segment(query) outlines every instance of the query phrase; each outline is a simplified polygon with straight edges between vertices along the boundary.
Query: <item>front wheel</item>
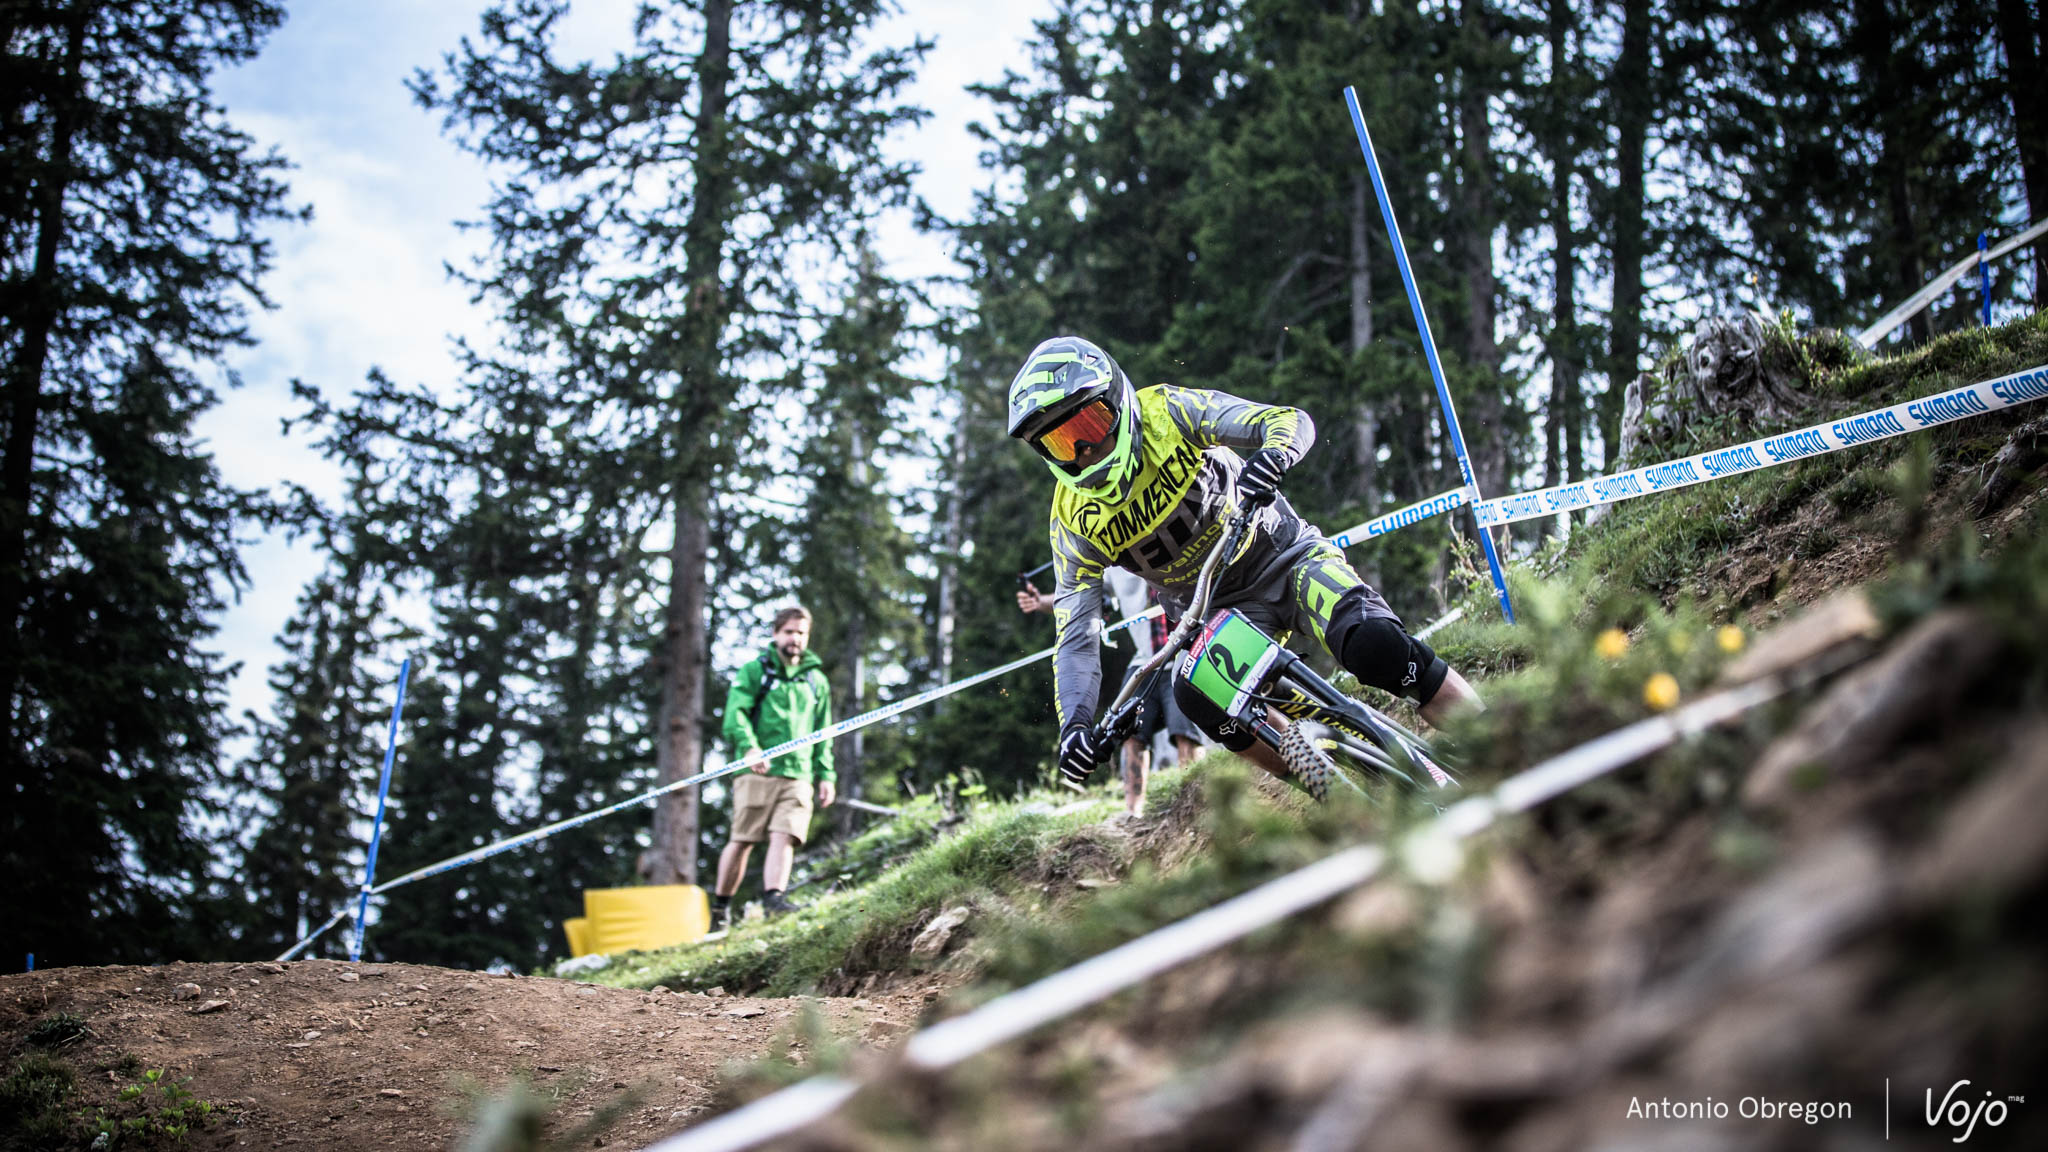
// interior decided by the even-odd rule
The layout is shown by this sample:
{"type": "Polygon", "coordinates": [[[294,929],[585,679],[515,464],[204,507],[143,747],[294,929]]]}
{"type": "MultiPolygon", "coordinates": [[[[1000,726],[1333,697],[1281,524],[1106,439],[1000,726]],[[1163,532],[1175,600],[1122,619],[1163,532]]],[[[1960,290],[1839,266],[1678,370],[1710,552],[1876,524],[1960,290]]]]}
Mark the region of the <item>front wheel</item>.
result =
{"type": "Polygon", "coordinates": [[[1388,751],[1351,733],[1310,720],[1297,720],[1286,727],[1277,750],[1293,781],[1317,801],[1326,801],[1332,787],[1339,784],[1364,797],[1369,785],[1389,782],[1412,792],[1425,789],[1388,751]]]}
{"type": "Polygon", "coordinates": [[[1371,778],[1382,779],[1420,790],[1455,788],[1458,782],[1442,767],[1428,743],[1367,703],[1343,694],[1303,667],[1277,679],[1273,687],[1281,710],[1310,725],[1314,744],[1325,756],[1371,778]]]}

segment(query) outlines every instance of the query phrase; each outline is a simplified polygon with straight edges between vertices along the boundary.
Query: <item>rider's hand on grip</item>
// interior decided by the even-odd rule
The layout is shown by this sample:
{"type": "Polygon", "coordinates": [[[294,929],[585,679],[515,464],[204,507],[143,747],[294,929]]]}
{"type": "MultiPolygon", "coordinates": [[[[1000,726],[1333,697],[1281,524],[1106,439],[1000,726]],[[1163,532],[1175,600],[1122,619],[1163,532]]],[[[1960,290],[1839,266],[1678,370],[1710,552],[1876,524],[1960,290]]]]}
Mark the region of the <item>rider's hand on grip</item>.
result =
{"type": "Polygon", "coordinates": [[[1287,466],[1281,453],[1275,449],[1265,448],[1255,453],[1245,464],[1238,477],[1237,490],[1246,507],[1259,507],[1271,502],[1286,471],[1287,466]]]}
{"type": "Polygon", "coordinates": [[[1058,757],[1059,772],[1063,780],[1078,787],[1085,782],[1096,766],[1103,759],[1102,750],[1091,724],[1077,723],[1068,726],[1061,734],[1058,757]]]}

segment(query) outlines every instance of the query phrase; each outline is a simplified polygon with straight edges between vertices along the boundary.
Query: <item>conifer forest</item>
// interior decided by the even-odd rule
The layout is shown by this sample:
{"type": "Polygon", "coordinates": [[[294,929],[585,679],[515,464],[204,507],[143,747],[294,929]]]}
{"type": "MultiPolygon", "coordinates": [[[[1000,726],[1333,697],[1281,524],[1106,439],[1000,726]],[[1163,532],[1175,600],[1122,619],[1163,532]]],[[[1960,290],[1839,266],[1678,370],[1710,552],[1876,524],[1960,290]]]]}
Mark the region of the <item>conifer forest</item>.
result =
{"type": "MultiPolygon", "coordinates": [[[[1049,0],[1031,38],[953,97],[975,106],[975,146],[935,161],[972,170],[977,193],[964,214],[933,209],[894,142],[930,116],[909,94],[935,45],[882,0],[646,0],[611,52],[579,52],[558,33],[582,0],[475,0],[468,32],[406,81],[413,112],[491,171],[490,195],[469,212],[479,255],[448,267],[492,324],[457,341],[453,383],[376,370],[364,378],[261,379],[232,371],[269,299],[279,242],[317,216],[288,156],[226,111],[218,77],[262,54],[297,0],[3,0],[0,5],[0,876],[0,967],[270,959],[358,895],[400,662],[412,661],[377,868],[384,878],[686,778],[718,755],[727,682],[786,602],[810,607],[838,718],[855,715],[1040,650],[1052,626],[1016,609],[1018,576],[1047,562],[1045,466],[1004,432],[1006,386],[1039,340],[1075,332],[1108,348],[1138,386],[1170,381],[1298,407],[1315,416],[1319,443],[1286,482],[1293,506],[1331,533],[1460,484],[1415,321],[1342,94],[1355,86],[1485,494],[1580,480],[1617,465],[1626,388],[1706,317],[1747,312],[1853,333],[1978,247],[2048,217],[2048,47],[2039,0],[1049,0]],[[276,643],[267,709],[231,710],[221,614],[258,582],[250,542],[283,534],[320,557],[276,643]],[[234,388],[290,396],[292,435],[345,479],[340,498],[280,473],[268,487],[230,484],[196,422],[234,388]],[[895,276],[890,219],[944,244],[950,275],[895,276]]],[[[368,957],[451,967],[528,969],[566,954],[557,922],[587,888],[708,876],[730,815],[714,782],[395,892],[380,907],[368,957]]],[[[944,789],[1009,795],[1050,778],[1056,737],[1050,666],[1040,663],[839,739],[840,795],[888,805],[944,789]]],[[[1470,518],[1445,518],[1349,555],[1414,628],[1487,579],[1470,561],[1470,518]]],[[[2040,307],[2048,243],[1991,266],[1988,303],[1972,277],[1888,338],[1892,349],[2040,307]]],[[[1511,559],[1572,528],[1556,519],[1521,523],[1497,538],[1511,559]]],[[[862,827],[843,807],[827,839],[862,827]]],[[[311,955],[346,955],[339,932],[311,955]]]]}

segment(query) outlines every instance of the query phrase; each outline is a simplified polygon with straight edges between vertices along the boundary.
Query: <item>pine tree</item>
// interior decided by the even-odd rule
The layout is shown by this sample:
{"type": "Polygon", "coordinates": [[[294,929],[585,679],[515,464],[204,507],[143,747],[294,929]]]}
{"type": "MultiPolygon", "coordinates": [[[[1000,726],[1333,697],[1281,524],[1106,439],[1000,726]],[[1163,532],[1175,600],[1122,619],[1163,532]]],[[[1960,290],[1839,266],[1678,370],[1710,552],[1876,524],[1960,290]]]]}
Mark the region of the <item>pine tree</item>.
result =
{"type": "Polygon", "coordinates": [[[271,258],[261,229],[289,215],[278,156],[258,152],[209,99],[213,70],[248,58],[283,15],[278,5],[250,0],[49,0],[8,5],[0,18],[0,148],[0,246],[0,423],[0,700],[6,727],[0,743],[0,867],[13,879],[0,949],[12,961],[31,950],[45,963],[135,961],[210,954],[219,941],[197,894],[207,887],[211,843],[195,828],[229,723],[222,710],[227,667],[204,646],[225,593],[246,584],[235,532],[262,505],[224,483],[191,426],[216,399],[202,366],[247,340],[244,316],[271,258]]]}
{"type": "MultiPolygon", "coordinates": [[[[652,592],[638,548],[658,505],[624,490],[637,466],[609,435],[615,410],[598,401],[582,376],[545,373],[517,348],[493,357],[466,348],[464,390],[449,401],[376,375],[348,407],[336,410],[311,393],[309,417],[328,429],[321,443],[351,478],[348,548],[336,556],[360,555],[383,582],[422,591],[432,610],[425,636],[387,640],[378,650],[385,659],[414,655],[421,670],[393,783],[391,818],[380,870],[387,877],[490,842],[517,828],[554,821],[644,790],[651,782],[644,669],[652,592]]],[[[378,954],[404,959],[531,966],[562,947],[547,925],[576,911],[582,889],[629,881],[636,848],[631,824],[616,820],[562,834],[508,857],[474,865],[483,875],[427,880],[392,892],[375,938],[378,954]],[[451,885],[464,903],[459,932],[435,919],[451,885]]]]}
{"type": "MultiPolygon", "coordinates": [[[[892,667],[906,673],[923,662],[919,585],[915,570],[918,542],[903,525],[904,509],[890,491],[892,467],[928,455],[916,417],[920,393],[928,400],[933,388],[904,374],[909,300],[881,274],[871,250],[865,245],[843,309],[827,326],[819,342],[820,379],[815,399],[809,406],[810,434],[798,456],[799,473],[811,483],[788,560],[803,602],[815,614],[811,646],[826,660],[837,719],[876,707],[879,673],[892,667]]],[[[836,741],[837,794],[862,799],[870,781],[886,781],[903,768],[919,717],[908,717],[886,728],[850,733],[836,741]]]]}
{"type": "MultiPolygon", "coordinates": [[[[2011,113],[2011,138],[2025,190],[2026,220],[2032,222],[2048,219],[2048,96],[2041,81],[2041,65],[2048,60],[2048,28],[2044,28],[2041,5],[2027,0],[1993,0],[2000,61],[1999,81],[2011,113]]],[[[2048,244],[2036,243],[2033,248],[2033,302],[2036,309],[2048,307],[2048,244]]]]}
{"type": "MultiPolygon", "coordinates": [[[[480,36],[449,59],[446,80],[422,75],[415,89],[478,154],[512,168],[491,208],[492,256],[479,282],[523,340],[602,382],[618,408],[623,453],[642,464],[641,489],[658,491],[669,512],[665,621],[654,664],[661,689],[653,723],[660,779],[671,782],[698,770],[703,740],[715,486],[735,462],[759,397],[745,381],[775,378],[765,362],[794,353],[806,284],[793,254],[807,242],[831,249],[852,231],[846,225],[903,194],[908,173],[879,154],[882,137],[919,114],[892,102],[926,45],[854,54],[883,7],[871,0],[727,1],[644,5],[634,23],[634,45],[608,66],[562,63],[552,40],[565,3],[513,0],[486,11],[480,36]]],[[[661,803],[646,874],[656,881],[694,880],[700,831],[693,791],[661,803]]]]}
{"type": "MultiPolygon", "coordinates": [[[[1457,477],[1414,322],[1340,92],[1355,85],[1444,362],[1486,482],[1501,483],[1525,433],[1514,378],[1503,372],[1495,335],[1499,280],[1490,263],[1496,233],[1532,227],[1541,186],[1515,175],[1476,138],[1493,134],[1491,106],[1514,74],[1497,38],[1508,24],[1490,10],[1425,14],[1413,5],[1332,5],[1294,0],[1264,0],[1247,9],[1229,102],[1218,114],[1217,140],[1185,204],[1199,221],[1194,293],[1179,311],[1167,344],[1198,381],[1251,397],[1296,404],[1316,417],[1319,445],[1287,478],[1288,497],[1309,519],[1335,531],[1383,509],[1450,488],[1457,477]]],[[[1353,549],[1354,563],[1407,613],[1431,611],[1444,561],[1440,536],[1416,532],[1353,549]]]]}
{"type": "MultiPolygon", "coordinates": [[[[1696,129],[1680,144],[1712,178],[1687,203],[1688,216],[1703,223],[1698,235],[1676,237],[1676,257],[1695,278],[1695,296],[1796,309],[1821,324],[1843,328],[1873,319],[1973,246],[1977,231],[1993,228],[2007,208],[2001,190],[2019,187],[2018,156],[1994,143],[2012,140],[2007,103],[1984,63],[1990,18],[1974,3],[1919,5],[1892,0],[1860,0],[1846,8],[1784,0],[1756,5],[1700,5],[1675,26],[1674,63],[1689,75],[1696,129]]],[[[1951,317],[1925,312],[1909,326],[1914,339],[1975,312],[1964,304],[1951,317]]]]}
{"type": "MultiPolygon", "coordinates": [[[[1360,6],[1265,0],[1248,8],[1233,70],[1242,76],[1186,209],[1198,221],[1195,291],[1177,312],[1168,345],[1196,379],[1253,398],[1297,404],[1315,415],[1318,447],[1288,478],[1289,500],[1334,531],[1398,502],[1448,486],[1428,437],[1436,408],[1404,293],[1341,93],[1355,85],[1391,190],[1409,235],[1441,236],[1447,219],[1425,189],[1445,173],[1433,159],[1451,151],[1442,121],[1427,114],[1429,85],[1406,61],[1441,50],[1438,28],[1398,5],[1376,16],[1360,6]]],[[[1375,583],[1409,583],[1411,560],[1378,545],[1354,555],[1375,583]]],[[[1441,261],[1416,266],[1436,304],[1451,282],[1441,261]]]]}

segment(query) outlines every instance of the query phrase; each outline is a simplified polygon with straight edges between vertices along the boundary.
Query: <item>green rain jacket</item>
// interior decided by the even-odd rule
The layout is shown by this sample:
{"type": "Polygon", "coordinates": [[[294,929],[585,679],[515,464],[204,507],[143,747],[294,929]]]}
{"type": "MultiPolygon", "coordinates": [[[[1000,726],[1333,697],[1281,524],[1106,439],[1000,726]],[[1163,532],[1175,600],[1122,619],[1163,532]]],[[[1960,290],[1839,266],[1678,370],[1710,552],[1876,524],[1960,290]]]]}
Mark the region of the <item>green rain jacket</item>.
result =
{"type": "MultiPolygon", "coordinates": [[[[737,760],[744,760],[756,750],[768,749],[831,725],[830,689],[819,658],[807,649],[791,670],[772,645],[742,667],[733,677],[724,712],[723,733],[737,760]]],[[[768,775],[819,782],[835,781],[832,741],[828,740],[775,757],[768,765],[768,775]]]]}

